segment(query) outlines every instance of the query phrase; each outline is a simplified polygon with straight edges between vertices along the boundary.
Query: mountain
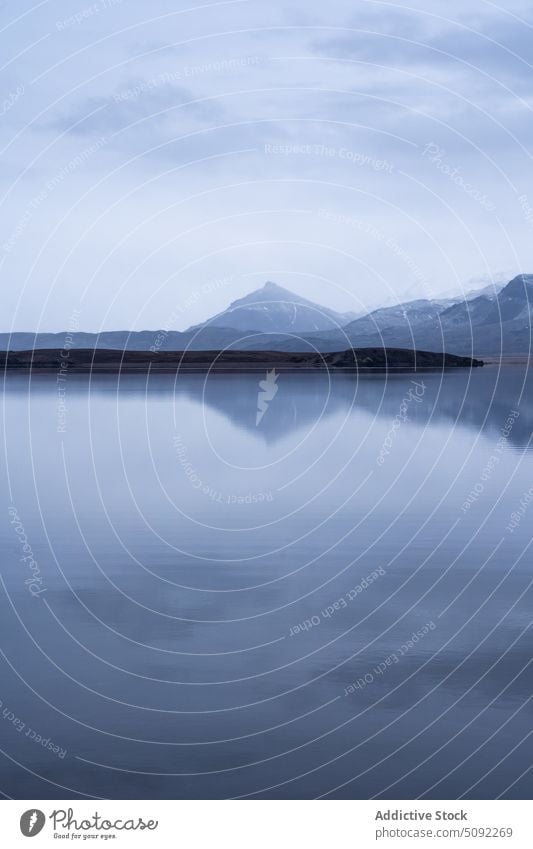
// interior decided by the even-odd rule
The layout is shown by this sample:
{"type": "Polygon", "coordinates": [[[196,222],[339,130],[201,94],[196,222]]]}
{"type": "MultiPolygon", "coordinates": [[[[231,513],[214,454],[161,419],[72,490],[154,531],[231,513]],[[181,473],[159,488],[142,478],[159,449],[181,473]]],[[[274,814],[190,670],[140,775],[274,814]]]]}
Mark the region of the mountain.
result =
{"type": "MultiPolygon", "coordinates": [[[[99,334],[78,332],[72,334],[74,348],[90,348],[122,350],[149,350],[153,348],[163,351],[174,350],[220,350],[227,347],[237,347],[243,349],[270,348],[270,339],[277,350],[283,350],[283,345],[293,340],[297,345],[289,350],[310,350],[309,346],[299,341],[300,337],[317,332],[335,331],[357,318],[356,313],[340,313],[299,296],[269,280],[263,287],[232,303],[226,310],[201,324],[193,326],[185,331],[150,330],[130,332],[126,331],[106,331],[99,334]]],[[[5,333],[0,335],[0,350],[58,349],[65,345],[66,333],[5,333]]]]}
{"type": "Polygon", "coordinates": [[[245,332],[250,331],[269,333],[286,333],[303,334],[338,329],[355,319],[356,315],[352,313],[340,313],[297,295],[269,280],[263,287],[231,303],[227,309],[202,324],[189,328],[189,332],[209,327],[231,328],[245,332]]]}
{"type": "Polygon", "coordinates": [[[461,300],[471,300],[476,297],[483,295],[493,298],[507,285],[509,279],[504,272],[499,272],[489,275],[484,275],[472,278],[466,283],[458,296],[456,289],[451,289],[444,292],[441,297],[450,301],[457,302],[461,300]]]}
{"type": "Polygon", "coordinates": [[[522,274],[513,279],[494,296],[484,294],[467,301],[460,301],[440,311],[437,315],[424,317],[420,312],[406,312],[404,322],[392,322],[369,332],[368,317],[351,323],[343,329],[353,345],[372,346],[379,339],[382,344],[395,347],[411,346],[435,350],[444,350],[458,354],[528,354],[530,349],[533,312],[533,275],[522,274]]]}
{"type": "Polygon", "coordinates": [[[358,318],[345,326],[346,332],[356,327],[358,333],[374,333],[383,329],[411,325],[434,320],[447,307],[450,302],[433,301],[425,299],[421,299],[397,305],[381,308],[373,311],[366,316],[358,318]]]}
{"type": "Polygon", "coordinates": [[[61,349],[66,343],[67,337],[72,340],[71,347],[77,349],[93,348],[97,349],[130,350],[146,351],[151,350],[184,350],[190,347],[194,350],[211,349],[219,350],[232,345],[243,335],[235,330],[224,328],[214,328],[207,333],[199,333],[159,330],[127,331],[107,331],[99,333],[80,332],[68,333],[29,333],[19,332],[11,334],[0,334],[0,350],[61,349]]]}
{"type": "MultiPolygon", "coordinates": [[[[364,317],[354,320],[340,330],[306,335],[302,341],[289,338],[271,338],[269,345],[272,349],[292,351],[316,348],[323,352],[340,350],[348,345],[355,347],[367,347],[416,348],[420,350],[444,351],[460,355],[475,355],[528,354],[532,346],[533,292],[533,275],[522,274],[513,279],[497,293],[481,294],[469,300],[462,299],[439,301],[418,300],[376,310],[364,317]]],[[[255,339],[248,342],[250,348],[256,347],[255,339]]]]}
{"type": "MultiPolygon", "coordinates": [[[[420,299],[375,310],[367,315],[355,318],[349,313],[339,313],[300,297],[270,282],[258,290],[234,302],[223,312],[208,321],[182,332],[174,331],[106,332],[99,334],[73,333],[73,348],[98,348],[146,351],[215,350],[230,349],[299,352],[314,351],[329,352],[342,351],[349,347],[362,348],[390,347],[425,350],[463,355],[529,354],[531,346],[533,307],[533,275],[520,274],[498,291],[493,287],[487,291],[479,290],[469,298],[460,297],[437,300],[420,299]]],[[[28,350],[34,348],[62,348],[67,334],[16,334],[0,334],[0,350],[28,350]]]]}
{"type": "Polygon", "coordinates": [[[493,282],[481,288],[468,290],[464,295],[464,300],[468,301],[482,295],[489,297],[490,299],[494,299],[505,286],[507,282],[493,282]]]}

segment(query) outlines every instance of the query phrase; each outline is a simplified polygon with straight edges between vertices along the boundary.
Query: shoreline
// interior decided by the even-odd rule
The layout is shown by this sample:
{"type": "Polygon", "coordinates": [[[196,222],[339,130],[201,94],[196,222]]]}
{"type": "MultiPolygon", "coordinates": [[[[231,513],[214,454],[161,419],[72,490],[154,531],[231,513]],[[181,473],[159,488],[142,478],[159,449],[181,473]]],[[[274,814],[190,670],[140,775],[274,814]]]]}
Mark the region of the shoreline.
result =
{"type": "Polygon", "coordinates": [[[363,348],[323,354],[307,352],[249,351],[228,350],[222,351],[127,351],[120,352],[114,349],[46,349],[0,352],[0,366],[5,372],[76,373],[80,374],[101,373],[155,373],[160,374],[207,373],[301,372],[340,371],[344,373],[401,371],[405,372],[482,367],[485,361],[479,359],[435,352],[390,348],[363,348]]]}

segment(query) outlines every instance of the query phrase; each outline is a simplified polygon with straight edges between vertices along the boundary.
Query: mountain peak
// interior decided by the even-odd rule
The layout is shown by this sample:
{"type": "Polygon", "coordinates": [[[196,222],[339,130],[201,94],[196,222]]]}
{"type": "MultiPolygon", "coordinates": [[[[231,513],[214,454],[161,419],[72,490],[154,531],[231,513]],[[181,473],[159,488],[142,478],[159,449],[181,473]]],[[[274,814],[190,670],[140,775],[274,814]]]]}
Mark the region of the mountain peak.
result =
{"type": "Polygon", "coordinates": [[[260,287],[250,292],[246,295],[234,301],[230,305],[230,309],[251,304],[267,304],[271,303],[275,304],[279,302],[280,306],[284,304],[294,304],[312,306],[320,310],[320,307],[313,302],[285,288],[274,282],[269,280],[260,287]]]}
{"type": "Polygon", "coordinates": [[[268,280],[264,284],[263,286],[248,294],[245,298],[254,297],[260,295],[265,295],[269,297],[276,297],[292,301],[299,300],[299,297],[287,289],[272,281],[268,280]]]}
{"type": "Polygon", "coordinates": [[[511,280],[500,293],[499,300],[506,297],[511,297],[523,299],[530,298],[533,294],[533,274],[520,274],[511,280]]]}
{"type": "Polygon", "coordinates": [[[509,285],[513,283],[521,282],[527,285],[533,285],[533,274],[522,273],[511,280],[509,285]]]}
{"type": "Polygon", "coordinates": [[[355,317],[348,313],[344,314],[323,306],[294,293],[272,281],[268,280],[263,286],[232,302],[225,311],[215,316],[206,323],[210,327],[228,327],[245,332],[249,331],[275,333],[288,333],[292,335],[340,329],[355,317]]]}

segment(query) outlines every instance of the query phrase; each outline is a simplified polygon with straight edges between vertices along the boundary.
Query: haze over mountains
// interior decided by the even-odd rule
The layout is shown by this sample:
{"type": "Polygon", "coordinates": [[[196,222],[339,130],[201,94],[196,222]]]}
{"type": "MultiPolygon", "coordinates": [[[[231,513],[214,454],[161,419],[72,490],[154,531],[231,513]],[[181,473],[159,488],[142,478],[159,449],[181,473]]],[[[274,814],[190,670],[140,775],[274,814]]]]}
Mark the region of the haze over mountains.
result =
{"type": "MultiPolygon", "coordinates": [[[[533,275],[521,274],[501,288],[490,286],[478,293],[437,300],[420,299],[376,310],[364,316],[338,312],[303,298],[272,282],[234,302],[226,310],[207,321],[182,332],[161,330],[133,332],[115,331],[98,334],[79,332],[72,334],[72,347],[129,350],[218,350],[228,347],[241,350],[314,351],[328,352],[344,350],[349,347],[377,347],[412,348],[466,355],[528,354],[530,350],[533,306],[533,275]]],[[[63,348],[67,334],[0,333],[0,349],[27,350],[33,348],[63,348]]]]}

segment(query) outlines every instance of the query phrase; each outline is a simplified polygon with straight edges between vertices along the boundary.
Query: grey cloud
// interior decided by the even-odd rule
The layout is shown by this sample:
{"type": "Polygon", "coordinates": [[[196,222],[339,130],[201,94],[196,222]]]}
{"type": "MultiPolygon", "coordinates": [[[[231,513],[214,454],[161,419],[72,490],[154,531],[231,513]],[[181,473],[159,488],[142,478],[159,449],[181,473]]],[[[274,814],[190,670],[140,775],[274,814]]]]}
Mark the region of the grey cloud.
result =
{"type": "Polygon", "coordinates": [[[430,77],[440,72],[448,73],[454,68],[466,76],[489,75],[505,83],[531,84],[533,70],[530,61],[531,30],[516,21],[505,17],[501,20],[492,20],[479,28],[475,24],[471,28],[462,23],[444,22],[437,29],[433,19],[422,16],[405,16],[397,13],[378,23],[376,15],[365,15],[362,20],[358,17],[345,32],[316,40],[313,46],[315,53],[343,58],[354,58],[381,65],[390,65],[415,72],[423,68],[430,77]]]}
{"type": "MultiPolygon", "coordinates": [[[[98,275],[101,296],[115,291],[117,276],[163,244],[172,234],[199,228],[176,248],[166,248],[147,274],[143,269],[128,285],[126,310],[134,311],[150,300],[153,284],[189,262],[182,296],[202,285],[205,275],[232,274],[255,281],[260,270],[286,269],[285,286],[315,270],[375,305],[396,287],[399,296],[414,285],[407,269],[375,240],[363,239],[346,226],[326,227],[315,211],[322,208],[371,221],[386,236],[391,236],[427,274],[435,291],[452,289],[449,266],[464,280],[500,267],[517,274],[530,255],[531,229],[516,198],[524,193],[533,204],[532,164],[516,140],[531,149],[531,70],[528,66],[533,19],[531,1],[509,0],[504,11],[480,0],[410,0],[410,12],[399,2],[281,0],[220,4],[215,8],[181,13],[174,0],[126,1],[57,32],[56,23],[88,5],[84,1],[56,0],[53,8],[45,3],[9,30],[11,57],[48,32],[52,34],[10,65],[3,78],[5,97],[21,83],[25,93],[5,110],[1,130],[6,145],[19,133],[0,161],[0,177],[6,199],[0,211],[0,225],[7,232],[32,209],[23,242],[5,259],[3,271],[14,283],[7,295],[7,313],[16,306],[19,289],[52,226],[67,213],[75,198],[98,183],[78,219],[68,216],[54,247],[43,252],[38,273],[30,277],[19,310],[19,329],[28,330],[41,296],[40,282],[54,277],[65,256],[64,245],[91,231],[91,222],[118,197],[128,197],[127,206],[94,237],[69,262],[69,294],[75,300],[100,251],[147,217],[176,203],[176,211],[136,230],[134,243],[127,242],[113,267],[104,264],[98,275]],[[34,206],[43,184],[101,136],[110,141],[55,188],[41,205],[34,206]],[[508,234],[448,176],[458,168],[465,181],[491,197],[508,234]],[[393,170],[381,173],[340,156],[341,149],[394,164],[393,170]],[[444,150],[439,163],[421,155],[429,142],[444,150]],[[265,154],[266,144],[296,146],[292,154],[265,154]],[[329,244],[313,254],[299,244],[329,244]],[[298,146],[317,145],[318,153],[298,152],[298,146]],[[242,242],[254,246],[245,252],[228,247],[242,242]],[[51,109],[33,125],[31,120],[49,104],[51,109]],[[331,155],[320,153],[322,144],[333,150],[331,155]],[[131,168],[119,168],[132,157],[131,168]]],[[[216,291],[206,313],[220,311],[233,293],[216,291]]],[[[165,304],[153,299],[146,321],[156,327],[165,304]]],[[[301,294],[327,302],[328,296],[308,282],[301,294]]],[[[86,316],[87,325],[98,325],[97,305],[86,316]]],[[[57,317],[46,313],[42,321],[52,328],[57,317]]],[[[3,7],[0,18],[4,25],[11,14],[3,7]]]]}
{"type": "Polygon", "coordinates": [[[198,99],[192,91],[169,84],[164,78],[156,77],[152,79],[132,79],[118,89],[109,97],[98,97],[89,98],[70,111],[66,111],[48,123],[49,128],[71,131],[83,135],[106,132],[116,133],[130,129],[138,132],[143,131],[143,124],[149,125],[149,131],[155,135],[169,134],[179,122],[192,121],[206,125],[221,119],[225,114],[223,107],[213,99],[198,99]]]}

